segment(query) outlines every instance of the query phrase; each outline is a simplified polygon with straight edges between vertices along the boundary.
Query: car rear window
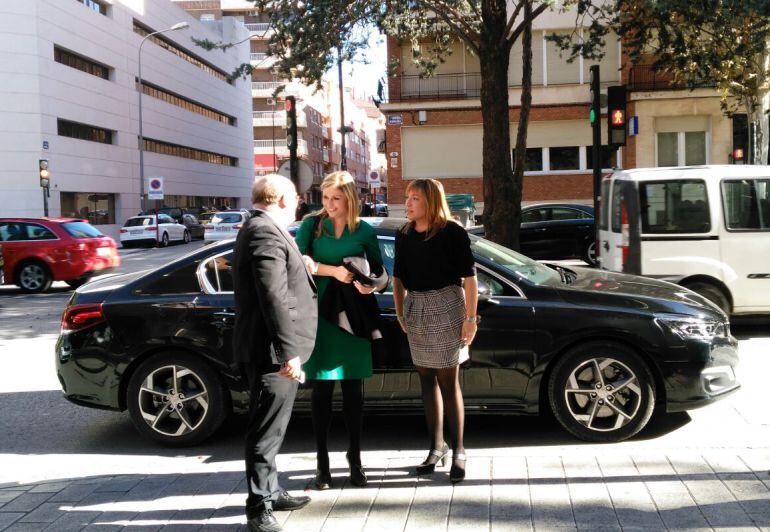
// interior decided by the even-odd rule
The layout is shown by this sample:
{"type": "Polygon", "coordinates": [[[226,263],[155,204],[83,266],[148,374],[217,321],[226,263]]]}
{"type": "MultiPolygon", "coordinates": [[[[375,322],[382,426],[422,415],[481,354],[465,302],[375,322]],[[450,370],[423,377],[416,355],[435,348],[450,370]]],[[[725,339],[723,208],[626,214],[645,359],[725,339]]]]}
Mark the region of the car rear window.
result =
{"type": "Polygon", "coordinates": [[[177,268],[167,272],[161,275],[157,275],[141,285],[135,291],[134,293],[148,295],[164,295],[177,294],[200,293],[200,288],[196,274],[196,271],[200,261],[192,261],[188,263],[183,263],[177,268]]]}
{"type": "Polygon", "coordinates": [[[706,184],[703,180],[669,180],[657,182],[646,182],[640,183],[640,192],[642,232],[648,234],[705,233],[710,231],[711,227],[706,184]]]}
{"type": "Polygon", "coordinates": [[[237,223],[241,221],[242,217],[240,213],[219,213],[214,216],[210,221],[215,224],[218,223],[237,223]]]}
{"type": "Polygon", "coordinates": [[[62,227],[71,237],[80,239],[101,237],[104,236],[100,231],[87,222],[80,221],[76,222],[68,222],[62,224],[62,227]]]}
{"type": "Polygon", "coordinates": [[[152,224],[154,218],[148,217],[138,217],[136,218],[131,218],[126,222],[125,227],[129,227],[148,226],[152,224]]]}

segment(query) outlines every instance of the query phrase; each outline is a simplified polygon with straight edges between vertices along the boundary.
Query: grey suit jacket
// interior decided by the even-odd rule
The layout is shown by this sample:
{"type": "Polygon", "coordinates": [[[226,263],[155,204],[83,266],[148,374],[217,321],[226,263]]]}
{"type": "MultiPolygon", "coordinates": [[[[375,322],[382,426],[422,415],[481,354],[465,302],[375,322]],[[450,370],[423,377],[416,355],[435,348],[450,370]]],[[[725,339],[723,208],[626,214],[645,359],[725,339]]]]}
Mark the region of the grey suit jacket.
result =
{"type": "Polygon", "coordinates": [[[316,288],[312,278],[306,269],[300,253],[290,235],[276,224],[266,212],[260,210],[242,227],[236,239],[233,269],[235,304],[235,325],[233,335],[234,358],[236,362],[252,364],[266,372],[275,371],[275,363],[280,364],[294,357],[300,357],[303,363],[309,359],[315,343],[317,324],[316,288]]]}

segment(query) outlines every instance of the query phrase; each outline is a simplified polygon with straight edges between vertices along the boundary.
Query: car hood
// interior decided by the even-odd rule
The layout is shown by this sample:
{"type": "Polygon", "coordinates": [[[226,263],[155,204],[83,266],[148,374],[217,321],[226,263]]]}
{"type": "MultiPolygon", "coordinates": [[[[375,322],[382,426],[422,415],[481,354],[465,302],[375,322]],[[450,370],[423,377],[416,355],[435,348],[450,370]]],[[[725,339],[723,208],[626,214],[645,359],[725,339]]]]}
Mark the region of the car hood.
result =
{"type": "Polygon", "coordinates": [[[726,320],[727,318],[721,310],[707,299],[684,287],[671,283],[651,278],[588,268],[573,268],[579,277],[572,283],[561,287],[560,292],[565,300],[574,304],[583,305],[605,304],[648,311],[697,315],[708,315],[726,320]]]}

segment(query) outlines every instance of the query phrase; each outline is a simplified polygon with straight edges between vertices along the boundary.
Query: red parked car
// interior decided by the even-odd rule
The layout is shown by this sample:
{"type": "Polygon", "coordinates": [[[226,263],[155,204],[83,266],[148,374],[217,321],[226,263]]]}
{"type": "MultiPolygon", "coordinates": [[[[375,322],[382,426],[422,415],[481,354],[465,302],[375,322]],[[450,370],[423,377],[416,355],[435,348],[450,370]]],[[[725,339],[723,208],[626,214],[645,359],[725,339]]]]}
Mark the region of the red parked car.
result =
{"type": "Polygon", "coordinates": [[[0,218],[0,244],[3,256],[4,284],[14,284],[20,286],[23,291],[33,293],[42,292],[48,289],[54,280],[66,281],[73,288],[87,282],[94,274],[108,271],[119,266],[120,262],[115,241],[101,232],[84,220],[67,218],[0,218]]]}

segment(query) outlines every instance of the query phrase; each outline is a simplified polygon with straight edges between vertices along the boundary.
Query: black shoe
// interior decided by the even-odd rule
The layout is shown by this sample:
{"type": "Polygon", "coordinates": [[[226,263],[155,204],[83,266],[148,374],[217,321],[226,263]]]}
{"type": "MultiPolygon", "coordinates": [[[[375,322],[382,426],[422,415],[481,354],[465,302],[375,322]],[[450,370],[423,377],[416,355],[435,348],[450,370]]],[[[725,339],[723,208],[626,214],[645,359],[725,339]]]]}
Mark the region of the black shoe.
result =
{"type": "Polygon", "coordinates": [[[273,510],[278,511],[291,511],[300,509],[306,506],[311,500],[309,496],[293,496],[284,490],[273,503],[272,506],[273,510]]]}
{"type": "Polygon", "coordinates": [[[360,460],[360,456],[355,457],[349,451],[346,455],[350,469],[350,480],[351,484],[357,487],[363,487],[367,486],[368,480],[360,460]]]}
{"type": "Polygon", "coordinates": [[[432,449],[424,462],[416,467],[416,473],[419,475],[426,475],[434,472],[436,465],[444,466],[446,456],[447,456],[450,450],[445,442],[442,449],[432,449]]]}
{"type": "Polygon", "coordinates": [[[282,531],[282,528],[273,515],[272,510],[268,509],[264,509],[255,516],[247,520],[248,527],[251,532],[278,532],[282,531]]]}
{"type": "Polygon", "coordinates": [[[463,453],[453,453],[452,464],[449,477],[451,483],[456,483],[461,482],[465,477],[465,471],[466,455],[463,453]]]}
{"type": "Polygon", "coordinates": [[[315,489],[320,491],[330,489],[332,486],[332,480],[330,472],[328,469],[324,470],[318,469],[314,479],[312,485],[315,489]]]}

